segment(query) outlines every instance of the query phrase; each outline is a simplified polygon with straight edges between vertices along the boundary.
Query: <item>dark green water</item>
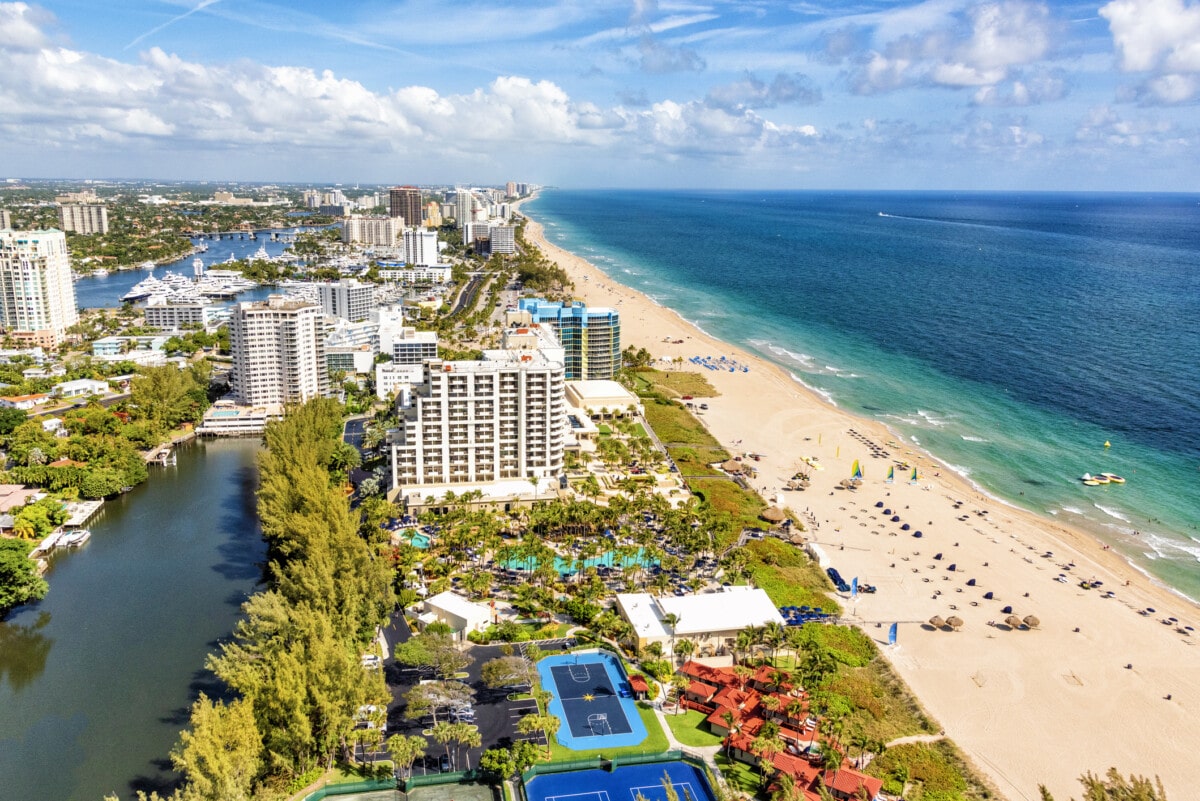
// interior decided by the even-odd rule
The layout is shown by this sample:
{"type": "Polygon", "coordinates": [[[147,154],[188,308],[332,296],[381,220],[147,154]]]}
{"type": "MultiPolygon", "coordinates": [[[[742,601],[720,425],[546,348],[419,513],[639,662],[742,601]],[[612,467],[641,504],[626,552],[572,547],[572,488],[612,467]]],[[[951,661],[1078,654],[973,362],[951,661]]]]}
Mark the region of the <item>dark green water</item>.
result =
{"type": "Polygon", "coordinates": [[[240,605],[257,587],[266,550],[258,531],[254,502],[258,440],[214,441],[179,449],[177,467],[151,469],[150,481],[107,505],[90,526],[94,536],[81,549],[56,555],[49,573],[50,593],[41,603],[15,611],[0,626],[0,798],[27,801],[98,801],[109,791],[129,799],[137,789],[165,788],[175,778],[166,759],[199,691],[216,694],[212,677],[203,668],[205,657],[236,623],[240,605]]]}

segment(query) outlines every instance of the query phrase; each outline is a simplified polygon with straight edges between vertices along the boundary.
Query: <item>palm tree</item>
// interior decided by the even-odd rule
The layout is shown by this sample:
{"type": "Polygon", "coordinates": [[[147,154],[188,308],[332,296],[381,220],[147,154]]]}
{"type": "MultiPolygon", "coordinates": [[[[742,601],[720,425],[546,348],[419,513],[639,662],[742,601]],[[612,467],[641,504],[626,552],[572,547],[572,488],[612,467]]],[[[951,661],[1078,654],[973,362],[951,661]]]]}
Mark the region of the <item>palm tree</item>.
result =
{"type": "Polygon", "coordinates": [[[739,689],[744,690],[747,682],[755,673],[753,669],[747,666],[738,664],[733,667],[733,672],[739,681],[739,689]]]}
{"type": "Polygon", "coordinates": [[[765,779],[766,764],[773,763],[773,757],[785,750],[784,744],[776,737],[768,737],[758,736],[751,744],[751,751],[759,758],[760,776],[765,779]]]}
{"type": "Polygon", "coordinates": [[[464,747],[468,749],[466,753],[466,769],[470,771],[469,749],[480,747],[482,742],[481,735],[477,727],[465,722],[461,723],[453,724],[456,729],[455,739],[460,747],[464,747]]]}
{"type": "Polygon", "coordinates": [[[784,641],[786,634],[783,624],[775,621],[765,623],[761,630],[761,642],[769,647],[771,651],[771,662],[774,664],[776,650],[784,641]]]}
{"type": "Polygon", "coordinates": [[[428,744],[426,739],[417,735],[407,736],[397,734],[387,739],[385,746],[395,765],[402,767],[411,776],[412,763],[423,755],[428,744]]]}
{"type": "Polygon", "coordinates": [[[672,651],[674,653],[675,635],[676,629],[680,621],[680,616],[675,613],[668,613],[662,616],[662,623],[670,628],[671,634],[670,640],[672,651]]]}
{"type": "Polygon", "coordinates": [[[732,710],[727,710],[721,714],[721,719],[727,729],[727,734],[724,741],[726,748],[726,757],[729,758],[730,754],[730,749],[733,736],[740,730],[737,719],[732,710]]]}
{"type": "Polygon", "coordinates": [[[695,643],[687,639],[681,639],[675,643],[673,649],[674,653],[685,661],[695,652],[695,643]]]}
{"type": "Polygon", "coordinates": [[[447,721],[442,721],[433,725],[430,731],[430,736],[440,745],[445,747],[447,760],[451,760],[450,748],[449,743],[457,739],[457,731],[454,724],[447,721]]]}
{"type": "Polygon", "coordinates": [[[683,697],[691,681],[688,677],[679,673],[675,673],[670,680],[671,687],[676,691],[676,714],[681,714],[683,709],[683,697]]]}

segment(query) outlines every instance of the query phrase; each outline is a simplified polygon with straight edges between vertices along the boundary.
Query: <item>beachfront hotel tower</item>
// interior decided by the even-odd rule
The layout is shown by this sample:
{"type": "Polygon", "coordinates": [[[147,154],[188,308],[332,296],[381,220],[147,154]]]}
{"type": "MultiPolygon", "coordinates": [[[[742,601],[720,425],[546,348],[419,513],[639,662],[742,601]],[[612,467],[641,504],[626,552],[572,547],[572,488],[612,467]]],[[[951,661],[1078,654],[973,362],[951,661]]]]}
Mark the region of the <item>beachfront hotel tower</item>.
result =
{"type": "Polygon", "coordinates": [[[324,315],[320,306],[306,301],[288,299],[273,294],[264,302],[241,302],[234,310],[229,324],[232,367],[230,380],[234,400],[245,406],[275,408],[329,394],[329,380],[326,363],[324,315]]]}
{"type": "Polygon", "coordinates": [[[0,230],[0,324],[11,337],[45,348],[55,348],[65,337],[66,329],[79,320],[65,234],[57,230],[22,231],[0,230]]]}
{"type": "Polygon", "coordinates": [[[422,380],[399,400],[400,427],[390,434],[393,489],[402,489],[407,486],[472,485],[509,481],[533,481],[556,477],[562,473],[566,426],[564,365],[539,350],[486,350],[482,360],[450,362],[432,358],[424,362],[422,380]]]}
{"type": "Polygon", "coordinates": [[[551,326],[565,352],[566,379],[571,380],[612,380],[621,366],[620,321],[618,312],[613,308],[587,307],[581,302],[566,304],[534,298],[523,298],[519,301],[516,321],[510,316],[508,321],[522,324],[543,323],[551,326]]]}
{"type": "Polygon", "coordinates": [[[422,225],[422,207],[420,191],[416,186],[402,186],[389,189],[389,216],[393,218],[402,218],[406,227],[418,227],[422,225]]]}

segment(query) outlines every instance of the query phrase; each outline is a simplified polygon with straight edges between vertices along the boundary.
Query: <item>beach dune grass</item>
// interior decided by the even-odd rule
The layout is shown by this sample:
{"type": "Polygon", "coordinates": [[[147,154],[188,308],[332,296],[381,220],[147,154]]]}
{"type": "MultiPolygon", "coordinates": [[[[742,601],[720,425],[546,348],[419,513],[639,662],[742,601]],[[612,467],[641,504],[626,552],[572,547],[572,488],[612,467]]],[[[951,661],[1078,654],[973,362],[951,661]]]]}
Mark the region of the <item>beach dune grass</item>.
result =
{"type": "Polygon", "coordinates": [[[908,797],[945,799],[945,801],[980,801],[997,797],[995,790],[989,787],[967,763],[959,750],[951,741],[944,740],[932,743],[914,743],[899,745],[889,749],[872,761],[865,771],[869,774],[885,780],[884,791],[889,792],[901,787],[900,778],[907,774],[910,788],[908,797]]]}
{"type": "Polygon", "coordinates": [[[816,563],[797,547],[773,538],[750,541],[746,546],[750,556],[748,570],[756,586],[764,590],[777,606],[809,606],[840,614],[841,605],[828,594],[831,589],[827,578],[816,563]]]}
{"type": "Polygon", "coordinates": [[[669,398],[679,398],[685,396],[697,398],[710,398],[720,396],[704,374],[691,371],[663,371],[642,369],[633,373],[639,394],[661,394],[669,398]]]}

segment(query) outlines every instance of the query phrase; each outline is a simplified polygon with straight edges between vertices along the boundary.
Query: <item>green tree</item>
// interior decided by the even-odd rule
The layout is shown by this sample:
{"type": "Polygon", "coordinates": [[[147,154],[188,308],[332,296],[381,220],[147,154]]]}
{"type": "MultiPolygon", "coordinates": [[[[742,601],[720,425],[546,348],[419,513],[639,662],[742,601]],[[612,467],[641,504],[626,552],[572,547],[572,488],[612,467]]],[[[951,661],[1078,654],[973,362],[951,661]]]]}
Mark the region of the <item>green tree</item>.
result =
{"type": "Polygon", "coordinates": [[[0,436],[6,436],[12,433],[15,428],[28,420],[25,410],[10,408],[2,408],[0,411],[0,436]]]}
{"type": "Polygon", "coordinates": [[[239,699],[228,705],[211,701],[202,693],[192,708],[190,728],[181,733],[180,741],[171,753],[172,765],[187,778],[189,794],[206,801],[239,801],[252,798],[253,783],[261,767],[262,740],[249,702],[239,699]]]}
{"type": "Polygon", "coordinates": [[[44,597],[48,590],[48,584],[37,572],[37,566],[28,556],[33,547],[32,543],[20,540],[0,538],[0,620],[12,607],[44,597]]]}
{"type": "Polygon", "coordinates": [[[423,737],[415,735],[407,736],[398,734],[388,738],[386,742],[386,748],[395,765],[410,775],[413,763],[424,754],[429,742],[423,737]]]}
{"type": "Polygon", "coordinates": [[[511,686],[527,686],[532,684],[536,676],[536,670],[530,662],[521,656],[502,656],[484,663],[481,668],[481,678],[487,687],[494,689],[511,686]]]}
{"type": "MultiPolygon", "coordinates": [[[[1084,790],[1083,801],[1166,801],[1167,797],[1161,782],[1157,777],[1152,781],[1144,776],[1132,775],[1127,779],[1113,767],[1103,776],[1097,776],[1089,771],[1079,778],[1084,790]]],[[[1039,785],[1040,794],[1045,801],[1053,801],[1052,796],[1043,785],[1039,785]]]]}

